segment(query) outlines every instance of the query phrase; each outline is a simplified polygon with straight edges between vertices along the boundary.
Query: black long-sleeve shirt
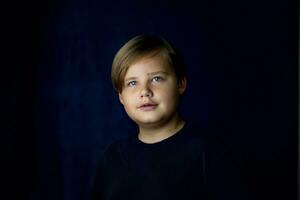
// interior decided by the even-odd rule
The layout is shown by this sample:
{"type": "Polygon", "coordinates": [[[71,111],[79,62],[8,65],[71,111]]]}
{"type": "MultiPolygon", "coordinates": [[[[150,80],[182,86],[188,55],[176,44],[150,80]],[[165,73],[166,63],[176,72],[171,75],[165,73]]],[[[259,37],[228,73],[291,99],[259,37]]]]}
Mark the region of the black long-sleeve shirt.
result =
{"type": "Polygon", "coordinates": [[[185,125],[181,130],[174,135],[162,141],[152,144],[147,144],[142,142],[136,137],[130,137],[126,139],[121,139],[109,146],[100,162],[93,190],[93,200],[189,200],[224,199],[237,200],[244,199],[241,184],[234,168],[227,160],[223,148],[210,142],[206,139],[204,130],[199,130],[195,131],[191,125],[185,125]]]}

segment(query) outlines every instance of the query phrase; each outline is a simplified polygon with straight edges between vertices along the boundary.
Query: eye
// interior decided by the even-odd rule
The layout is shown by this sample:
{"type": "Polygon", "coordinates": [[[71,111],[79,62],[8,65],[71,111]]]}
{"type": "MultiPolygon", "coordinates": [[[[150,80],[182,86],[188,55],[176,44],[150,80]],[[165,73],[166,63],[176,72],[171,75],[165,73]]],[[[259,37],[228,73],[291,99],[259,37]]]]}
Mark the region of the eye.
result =
{"type": "Polygon", "coordinates": [[[159,82],[163,80],[164,79],[160,76],[156,76],[152,78],[152,81],[157,82],[159,82]]]}
{"type": "Polygon", "coordinates": [[[127,86],[132,87],[136,85],[137,81],[131,81],[127,83],[127,86]]]}

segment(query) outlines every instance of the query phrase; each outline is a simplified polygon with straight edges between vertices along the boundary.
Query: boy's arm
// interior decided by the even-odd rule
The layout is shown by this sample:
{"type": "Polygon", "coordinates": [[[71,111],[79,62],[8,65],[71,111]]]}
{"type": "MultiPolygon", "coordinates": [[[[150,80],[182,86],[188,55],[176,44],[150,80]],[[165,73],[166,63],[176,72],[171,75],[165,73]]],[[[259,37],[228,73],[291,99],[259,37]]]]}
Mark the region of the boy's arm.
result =
{"type": "Polygon", "coordinates": [[[98,162],[98,163],[95,175],[93,181],[91,195],[91,199],[94,200],[103,200],[103,194],[105,186],[105,162],[103,156],[98,162]]]}
{"type": "Polygon", "coordinates": [[[232,200],[244,200],[248,199],[248,197],[245,185],[242,179],[241,171],[239,165],[240,160],[237,155],[234,155],[225,149],[218,146],[208,152],[206,158],[206,181],[208,193],[209,193],[213,200],[229,199],[232,200]]]}

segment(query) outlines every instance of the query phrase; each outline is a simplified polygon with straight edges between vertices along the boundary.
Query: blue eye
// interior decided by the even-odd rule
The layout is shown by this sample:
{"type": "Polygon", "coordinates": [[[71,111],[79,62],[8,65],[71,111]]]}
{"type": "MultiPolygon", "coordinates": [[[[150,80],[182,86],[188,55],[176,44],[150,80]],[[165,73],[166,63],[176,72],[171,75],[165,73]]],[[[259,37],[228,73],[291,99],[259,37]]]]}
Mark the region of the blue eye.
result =
{"type": "Polygon", "coordinates": [[[155,82],[159,82],[163,80],[163,78],[159,76],[156,76],[151,79],[155,82]]]}
{"type": "Polygon", "coordinates": [[[137,82],[135,81],[131,81],[127,83],[127,86],[131,87],[136,85],[137,82]]]}

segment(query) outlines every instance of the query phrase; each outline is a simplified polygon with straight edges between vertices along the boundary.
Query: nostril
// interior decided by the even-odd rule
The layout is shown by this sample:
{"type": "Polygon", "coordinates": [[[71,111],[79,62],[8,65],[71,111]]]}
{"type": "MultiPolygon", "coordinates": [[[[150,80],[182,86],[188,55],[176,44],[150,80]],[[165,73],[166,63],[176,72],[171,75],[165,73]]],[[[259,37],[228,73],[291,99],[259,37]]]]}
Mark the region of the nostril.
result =
{"type": "Polygon", "coordinates": [[[149,97],[151,95],[147,93],[148,94],[142,94],[141,97],[149,97]]]}
{"type": "Polygon", "coordinates": [[[141,93],[141,97],[150,97],[151,95],[151,93],[149,92],[144,92],[146,93],[141,93]]]}

